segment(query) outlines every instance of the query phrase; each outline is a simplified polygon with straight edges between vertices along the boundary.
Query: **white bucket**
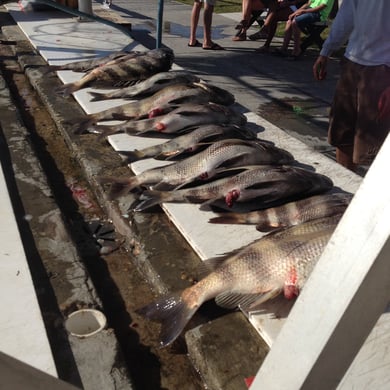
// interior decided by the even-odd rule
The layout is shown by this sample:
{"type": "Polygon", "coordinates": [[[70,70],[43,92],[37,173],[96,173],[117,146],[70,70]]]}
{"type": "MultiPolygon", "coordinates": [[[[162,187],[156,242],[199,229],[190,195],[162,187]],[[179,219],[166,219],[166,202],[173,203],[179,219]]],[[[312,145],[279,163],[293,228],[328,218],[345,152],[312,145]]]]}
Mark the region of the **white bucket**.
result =
{"type": "Polygon", "coordinates": [[[65,322],[65,326],[68,331],[74,336],[82,338],[89,337],[96,334],[102,330],[106,327],[107,321],[105,315],[101,312],[97,310],[91,309],[81,309],[70,314],[65,322]]]}

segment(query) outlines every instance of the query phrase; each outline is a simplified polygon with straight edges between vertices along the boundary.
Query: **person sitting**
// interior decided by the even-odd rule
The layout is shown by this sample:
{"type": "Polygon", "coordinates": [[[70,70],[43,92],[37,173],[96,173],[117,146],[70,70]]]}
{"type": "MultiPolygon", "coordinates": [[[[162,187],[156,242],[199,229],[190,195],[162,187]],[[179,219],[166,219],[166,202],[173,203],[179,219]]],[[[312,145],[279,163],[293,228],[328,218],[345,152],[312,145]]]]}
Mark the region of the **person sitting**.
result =
{"type": "Polygon", "coordinates": [[[277,0],[242,0],[242,19],[236,27],[237,30],[239,30],[236,35],[231,39],[234,41],[245,41],[247,36],[246,34],[249,27],[250,27],[251,23],[252,16],[255,11],[259,12],[264,10],[269,7],[270,4],[277,0]]]}
{"type": "Polygon", "coordinates": [[[278,2],[271,7],[270,7],[263,26],[260,31],[256,33],[249,36],[250,40],[266,39],[264,45],[257,49],[256,48],[256,52],[268,52],[270,48],[271,43],[275,35],[277,28],[278,22],[283,21],[287,21],[289,17],[293,12],[297,10],[297,6],[299,7],[306,3],[306,0],[278,0],[278,2]]]}
{"type": "Polygon", "coordinates": [[[277,52],[280,56],[288,56],[288,47],[292,37],[294,40],[294,45],[291,58],[298,59],[301,54],[301,31],[310,25],[319,21],[326,21],[333,7],[334,0],[309,0],[289,16],[286,24],[283,45],[277,52]]]}

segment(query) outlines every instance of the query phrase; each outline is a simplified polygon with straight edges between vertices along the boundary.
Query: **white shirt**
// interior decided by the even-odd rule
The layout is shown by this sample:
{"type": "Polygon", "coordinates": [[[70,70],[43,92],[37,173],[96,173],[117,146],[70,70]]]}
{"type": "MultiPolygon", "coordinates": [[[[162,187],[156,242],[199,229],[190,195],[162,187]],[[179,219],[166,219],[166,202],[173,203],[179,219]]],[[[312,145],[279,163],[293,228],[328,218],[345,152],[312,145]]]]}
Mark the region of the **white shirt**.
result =
{"type": "Polygon", "coordinates": [[[348,40],[345,56],[350,60],[359,64],[368,66],[385,65],[390,66],[390,0],[343,0],[343,1],[331,27],[330,33],[324,44],[320,54],[324,56],[328,56],[335,50],[339,49],[348,40]]]}

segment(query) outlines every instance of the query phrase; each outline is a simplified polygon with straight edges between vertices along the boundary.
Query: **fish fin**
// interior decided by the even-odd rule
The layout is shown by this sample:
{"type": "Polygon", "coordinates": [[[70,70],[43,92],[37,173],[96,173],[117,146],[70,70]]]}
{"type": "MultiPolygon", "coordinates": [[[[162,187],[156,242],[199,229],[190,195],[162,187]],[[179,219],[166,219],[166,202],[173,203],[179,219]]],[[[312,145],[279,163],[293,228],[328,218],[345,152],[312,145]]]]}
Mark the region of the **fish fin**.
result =
{"type": "Polygon", "coordinates": [[[275,288],[263,294],[257,294],[255,299],[248,305],[244,307],[239,306],[244,310],[247,311],[255,311],[264,303],[269,300],[276,298],[283,290],[282,288],[275,288]]]}
{"type": "Polygon", "coordinates": [[[98,180],[101,185],[110,184],[110,190],[108,194],[109,200],[113,200],[125,195],[129,193],[133,189],[137,187],[137,177],[135,176],[123,178],[118,178],[105,176],[101,176],[98,180]]]}
{"type": "Polygon", "coordinates": [[[141,315],[144,317],[161,323],[160,340],[160,347],[165,347],[172,343],[181,333],[191,318],[197,310],[198,306],[190,308],[183,299],[180,293],[176,293],[164,296],[157,300],[143,307],[136,310],[136,313],[141,315]]]}
{"type": "Polygon", "coordinates": [[[103,93],[88,91],[88,93],[91,97],[90,101],[93,102],[95,101],[99,101],[107,99],[105,94],[103,93]]]}
{"type": "Polygon", "coordinates": [[[276,288],[264,293],[248,294],[244,294],[228,292],[223,293],[218,295],[215,299],[217,305],[224,308],[229,309],[233,309],[238,307],[245,311],[252,311],[257,309],[260,305],[269,300],[274,298],[280,294],[284,289],[276,288]]]}
{"type": "Polygon", "coordinates": [[[71,95],[72,93],[76,92],[79,88],[79,86],[75,83],[67,83],[55,89],[55,93],[63,97],[67,97],[71,95]]]}
{"type": "Polygon", "coordinates": [[[152,191],[153,190],[164,191],[170,191],[174,189],[172,185],[168,183],[164,182],[160,182],[156,184],[151,186],[152,191]]]}
{"type": "Polygon", "coordinates": [[[228,292],[225,292],[218,295],[215,299],[216,304],[221,307],[227,309],[234,309],[238,307],[245,307],[255,300],[258,295],[256,294],[244,294],[228,292]]]}
{"type": "Polygon", "coordinates": [[[241,213],[221,213],[216,217],[210,218],[208,222],[210,223],[217,224],[251,224],[250,222],[246,222],[245,219],[241,213]]]}
{"type": "Polygon", "coordinates": [[[204,260],[197,268],[196,271],[197,277],[199,280],[202,279],[207,276],[216,269],[227,260],[228,256],[228,254],[226,255],[218,256],[204,260]]]}
{"type": "Polygon", "coordinates": [[[129,164],[133,162],[137,161],[146,157],[143,153],[137,150],[133,150],[135,151],[116,151],[122,156],[120,157],[124,157],[124,162],[125,164],[129,164]]]}

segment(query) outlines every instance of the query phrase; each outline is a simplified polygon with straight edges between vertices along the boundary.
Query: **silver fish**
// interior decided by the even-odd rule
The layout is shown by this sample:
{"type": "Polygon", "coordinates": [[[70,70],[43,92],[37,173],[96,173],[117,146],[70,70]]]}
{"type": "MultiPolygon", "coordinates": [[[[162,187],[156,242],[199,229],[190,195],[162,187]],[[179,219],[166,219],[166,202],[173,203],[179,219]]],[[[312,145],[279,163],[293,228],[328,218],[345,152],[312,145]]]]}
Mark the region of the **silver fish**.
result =
{"type": "Polygon", "coordinates": [[[119,99],[117,98],[125,99],[136,98],[149,96],[168,86],[178,84],[188,84],[202,81],[199,77],[187,71],[181,70],[176,71],[172,70],[165,72],[160,72],[150,77],[131,86],[110,92],[105,93],[103,92],[88,92],[92,96],[91,101],[98,101],[108,99],[119,99]]]}
{"type": "Polygon", "coordinates": [[[246,117],[229,107],[213,103],[205,104],[196,104],[188,103],[180,106],[164,115],[161,115],[154,118],[138,120],[131,120],[119,125],[107,126],[90,126],[87,131],[98,134],[103,137],[117,133],[123,133],[138,135],[150,132],[157,132],[169,134],[184,131],[188,129],[208,124],[220,124],[243,125],[247,122],[246,117]]]}
{"type": "Polygon", "coordinates": [[[177,136],[174,138],[160,144],[145,148],[141,150],[127,151],[117,151],[126,158],[126,163],[130,163],[142,159],[151,158],[166,160],[188,152],[192,153],[197,151],[201,147],[209,144],[214,141],[230,138],[249,139],[256,139],[256,135],[250,131],[241,127],[226,125],[212,125],[214,124],[201,126],[185,134],[177,136]]]}
{"type": "Polygon", "coordinates": [[[66,84],[58,88],[56,92],[62,96],[68,96],[72,93],[86,87],[103,87],[107,88],[120,86],[129,85],[138,81],[146,79],[152,75],[162,71],[166,71],[170,69],[174,59],[174,55],[172,50],[167,48],[160,48],[143,52],[138,55],[131,54],[108,62],[87,72],[80,80],[66,84]]]}
{"type": "Polygon", "coordinates": [[[223,224],[255,224],[258,231],[265,232],[275,229],[295,225],[315,219],[342,213],[346,210],[353,196],[352,194],[344,193],[328,193],[310,197],[292,202],[289,202],[280,206],[246,213],[224,213],[209,220],[210,223],[223,224]]]}
{"type": "Polygon", "coordinates": [[[153,184],[155,189],[167,189],[178,188],[196,180],[205,180],[211,178],[220,172],[232,167],[254,165],[259,159],[263,146],[259,142],[234,139],[228,139],[215,142],[206,149],[192,156],[167,166],[150,169],[134,176],[122,178],[104,177],[100,179],[101,183],[111,183],[110,199],[113,199],[126,194],[133,189],[140,186],[153,184]]]}
{"type": "MultiPolygon", "coordinates": [[[[163,191],[147,190],[143,192],[139,198],[142,202],[135,207],[134,211],[142,211],[157,204],[171,202],[190,202],[195,203],[204,202],[201,208],[210,203],[214,202],[221,198],[230,209],[236,202],[255,201],[259,208],[264,208],[279,202],[283,202],[294,196],[305,196],[315,189],[316,192],[329,190],[333,185],[332,181],[326,176],[293,166],[279,166],[259,165],[251,167],[237,174],[210,182],[199,186],[172,191],[163,191]]],[[[263,155],[264,160],[263,164],[277,164],[288,157],[283,150],[265,144],[263,151],[258,153],[263,155]]]]}
{"type": "Polygon", "coordinates": [[[133,55],[134,57],[139,55],[143,52],[137,51],[131,51],[133,52],[125,51],[118,51],[105,56],[86,60],[72,62],[61,65],[49,65],[44,67],[44,74],[51,72],[63,70],[70,70],[76,72],[87,72],[95,68],[103,65],[107,63],[124,57],[125,56],[133,55]]]}
{"type": "Polygon", "coordinates": [[[173,110],[179,105],[185,103],[199,104],[212,102],[223,105],[230,105],[234,103],[234,96],[227,91],[215,86],[201,82],[196,83],[178,84],[168,86],[162,89],[151,96],[137,101],[133,101],[122,105],[104,110],[95,114],[89,115],[85,121],[77,121],[80,123],[75,131],[78,134],[82,133],[85,128],[89,128],[92,124],[116,119],[121,120],[138,119],[147,117],[151,118],[173,110]]]}
{"type": "Polygon", "coordinates": [[[218,305],[231,309],[239,307],[247,311],[257,308],[266,301],[282,293],[289,300],[299,294],[330,238],[340,219],[341,215],[320,219],[287,228],[281,231],[270,233],[241,249],[227,256],[209,260],[205,262],[213,271],[201,279],[198,283],[179,292],[168,294],[153,302],[137,310],[137,313],[151,320],[161,322],[160,346],[164,347],[170,344],[178,337],[194,314],[205,301],[215,298],[218,305]]]}

